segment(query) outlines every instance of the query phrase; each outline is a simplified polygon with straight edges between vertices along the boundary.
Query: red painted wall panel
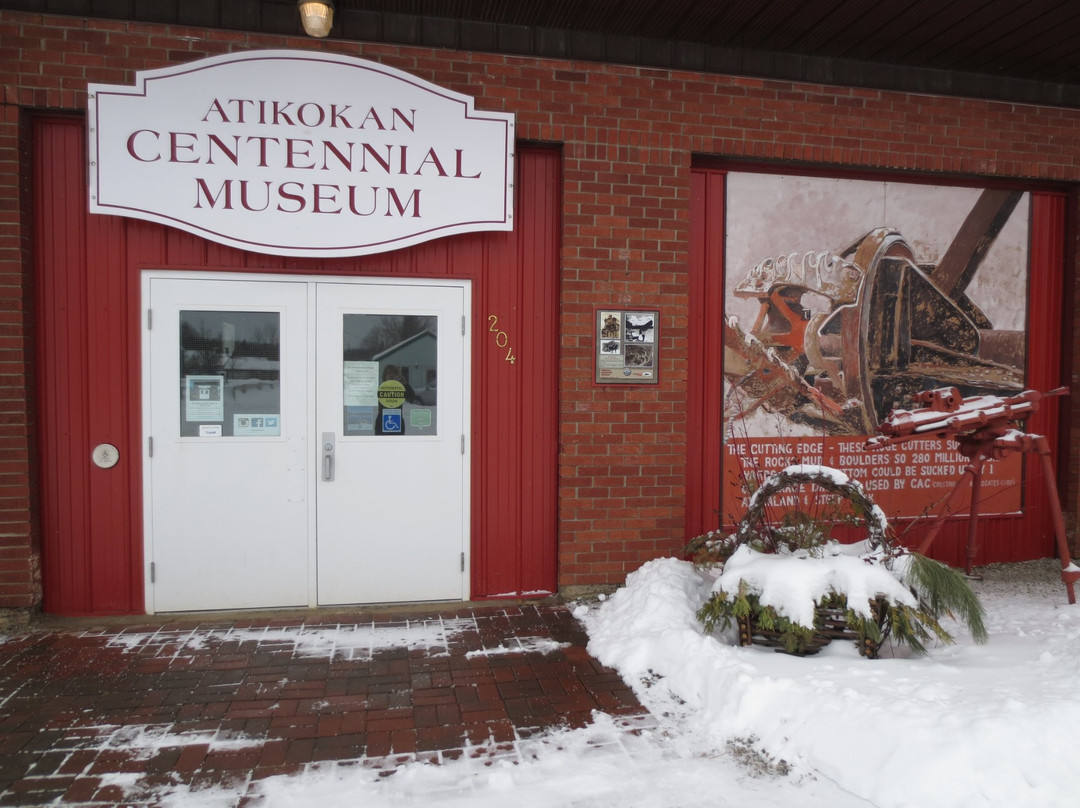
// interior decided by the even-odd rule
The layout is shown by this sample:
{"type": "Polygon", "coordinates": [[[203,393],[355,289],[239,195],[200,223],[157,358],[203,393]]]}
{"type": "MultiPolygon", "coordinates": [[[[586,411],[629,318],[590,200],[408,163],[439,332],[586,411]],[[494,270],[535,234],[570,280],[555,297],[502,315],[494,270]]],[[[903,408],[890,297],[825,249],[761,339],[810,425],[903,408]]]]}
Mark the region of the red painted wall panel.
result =
{"type": "Polygon", "coordinates": [[[35,246],[37,351],[44,610],[64,614],[141,612],[141,544],[132,540],[140,475],[138,425],[132,417],[130,390],[138,388],[138,367],[132,363],[128,344],[132,303],[124,267],[124,231],[119,222],[96,222],[89,228],[86,215],[84,127],[77,118],[45,118],[34,124],[35,233],[40,234],[35,246]],[[99,469],[90,462],[92,448],[103,441],[116,445],[122,461],[112,469],[99,469]]]}
{"type": "Polygon", "coordinates": [[[689,367],[693,370],[688,374],[687,514],[685,536],[687,540],[721,526],[721,452],[723,440],[723,376],[722,319],[724,315],[724,235],[725,173],[717,171],[694,171],[692,177],[691,203],[689,367]]]}
{"type": "Polygon", "coordinates": [[[515,232],[455,236],[393,253],[354,259],[313,260],[256,255],[218,245],[160,225],[86,213],[84,126],[79,118],[40,117],[33,126],[33,151],[40,441],[45,611],[61,615],[143,612],[139,272],[145,268],[467,278],[473,281],[472,548],[472,597],[556,590],[557,339],[559,152],[545,149],[519,149],[515,232]],[[104,441],[118,446],[122,461],[111,470],[98,469],[90,463],[91,448],[104,441]]]}
{"type": "Polygon", "coordinates": [[[514,237],[490,238],[476,244],[476,260],[485,267],[485,279],[474,297],[474,338],[473,443],[475,470],[473,495],[474,532],[473,593],[482,598],[555,591],[557,587],[556,527],[557,391],[557,283],[559,232],[558,227],[560,158],[557,151],[537,152],[532,159],[519,160],[514,237]]]}

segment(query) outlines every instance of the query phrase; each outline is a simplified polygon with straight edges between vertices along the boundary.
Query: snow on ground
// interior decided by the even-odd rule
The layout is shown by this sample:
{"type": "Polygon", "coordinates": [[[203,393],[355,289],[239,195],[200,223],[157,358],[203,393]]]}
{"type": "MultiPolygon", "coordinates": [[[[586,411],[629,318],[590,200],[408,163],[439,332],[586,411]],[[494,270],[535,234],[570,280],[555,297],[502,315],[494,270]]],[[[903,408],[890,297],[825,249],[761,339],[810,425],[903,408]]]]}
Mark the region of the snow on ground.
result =
{"type": "MultiPolygon", "coordinates": [[[[109,636],[107,645],[131,650],[142,647],[158,646],[175,659],[186,651],[199,650],[211,643],[232,642],[278,643],[291,646],[298,657],[324,657],[351,660],[370,660],[376,651],[394,648],[423,651],[430,656],[448,656],[447,645],[455,635],[475,627],[474,621],[468,618],[452,618],[397,625],[355,624],[339,625],[335,627],[302,625],[293,627],[230,628],[219,630],[193,629],[181,637],[169,629],[143,633],[130,632],[109,636]]],[[[515,637],[506,638],[506,644],[467,652],[466,658],[497,656],[519,653],[546,653],[564,648],[567,644],[540,637],[515,637]]]]}
{"type": "MultiPolygon", "coordinates": [[[[374,624],[345,624],[334,626],[306,626],[243,628],[232,627],[219,630],[193,629],[187,635],[178,637],[174,631],[164,629],[150,633],[128,632],[109,637],[108,645],[132,648],[156,645],[171,651],[174,657],[185,651],[202,649],[212,642],[237,642],[282,643],[293,647],[297,656],[341,658],[349,660],[370,660],[374,651],[394,647],[420,650],[437,655],[443,654],[451,636],[474,627],[474,622],[467,618],[449,618],[440,620],[387,626],[374,624]]],[[[524,638],[535,644],[542,642],[539,638],[524,638]]]]}
{"type": "MultiPolygon", "coordinates": [[[[294,777],[268,779],[254,786],[255,805],[277,808],[338,808],[408,806],[437,806],[447,808],[551,808],[555,806],[581,808],[717,808],[749,805],[765,808],[799,805],[805,808],[853,808],[870,804],[842,793],[832,784],[805,774],[785,777],[770,773],[782,763],[760,759],[751,747],[703,752],[692,743],[692,735],[678,732],[670,719],[628,732],[626,724],[606,715],[597,715],[594,724],[582,729],[555,732],[533,739],[515,742],[507,751],[469,749],[462,758],[435,765],[412,763],[398,768],[392,776],[361,766],[333,766],[294,777]],[[746,769],[737,759],[750,758],[755,769],[746,769]]],[[[167,805],[202,808],[197,791],[167,805]]]]}
{"type": "Polygon", "coordinates": [[[666,699],[681,699],[687,730],[701,735],[701,749],[722,748],[731,738],[753,738],[768,755],[788,761],[794,770],[830,780],[838,788],[882,808],[980,806],[1074,806],[1080,803],[1080,767],[1077,763],[1077,744],[1080,739],[1080,606],[1068,606],[1064,586],[1051,578],[1044,586],[975,583],[988,613],[989,644],[976,647],[960,625],[948,626],[958,641],[954,646],[933,648],[927,657],[914,657],[896,648],[891,659],[862,660],[850,644],[834,643],[816,657],[800,659],[755,648],[736,648],[732,638],[704,637],[693,613],[707,594],[710,579],[685,562],[665,558],[645,564],[599,612],[585,616],[591,636],[590,651],[633,683],[659,677],[659,686],[637,688],[653,711],[666,699]]]}
{"type": "MultiPolygon", "coordinates": [[[[751,805],[761,808],[895,808],[1064,807],[1080,803],[1080,605],[1069,606],[1052,562],[1014,565],[1002,576],[989,567],[986,581],[973,584],[987,609],[988,644],[977,647],[959,625],[948,625],[958,642],[920,657],[885,647],[882,660],[863,660],[851,644],[835,642],[816,657],[796,658],[761,648],[738,648],[730,635],[705,636],[693,614],[708,595],[712,580],[682,560],[660,559],[642,566],[610,599],[573,608],[590,633],[590,652],[622,673],[652,714],[626,720],[598,714],[590,727],[469,748],[460,758],[391,766],[385,761],[355,761],[315,766],[296,776],[270,778],[250,785],[249,804],[271,808],[403,807],[534,808],[716,808],[751,805]]],[[[177,808],[233,807],[249,783],[234,790],[162,789],[154,803],[177,808]]],[[[312,653],[341,652],[352,640],[347,636],[310,645],[312,653]]],[[[158,739],[141,737],[131,743],[156,743],[158,739]]]]}

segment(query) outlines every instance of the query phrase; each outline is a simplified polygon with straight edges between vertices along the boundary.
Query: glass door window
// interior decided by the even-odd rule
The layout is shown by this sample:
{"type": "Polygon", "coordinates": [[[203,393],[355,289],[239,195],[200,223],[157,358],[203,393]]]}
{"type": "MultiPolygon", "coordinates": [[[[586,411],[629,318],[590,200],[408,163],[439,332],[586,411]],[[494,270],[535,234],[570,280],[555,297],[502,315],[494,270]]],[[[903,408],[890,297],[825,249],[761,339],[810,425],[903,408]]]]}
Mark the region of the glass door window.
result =
{"type": "Polygon", "coordinates": [[[280,312],[195,310],[179,311],[180,347],[180,436],[185,437],[276,437],[281,435],[281,411],[280,312]]]}
{"type": "Polygon", "coordinates": [[[437,414],[438,346],[438,320],[436,316],[360,313],[344,313],[343,318],[342,365],[343,413],[342,434],[346,436],[373,436],[394,437],[438,434],[437,414]]]}

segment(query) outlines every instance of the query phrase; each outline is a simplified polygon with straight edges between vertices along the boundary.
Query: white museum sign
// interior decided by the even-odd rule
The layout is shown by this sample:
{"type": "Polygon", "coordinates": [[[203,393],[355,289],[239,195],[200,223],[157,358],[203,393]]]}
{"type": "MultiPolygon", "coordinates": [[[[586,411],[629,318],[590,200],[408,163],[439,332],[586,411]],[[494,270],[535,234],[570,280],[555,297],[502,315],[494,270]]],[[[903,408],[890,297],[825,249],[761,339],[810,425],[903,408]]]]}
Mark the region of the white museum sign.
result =
{"type": "Polygon", "coordinates": [[[88,109],[90,212],[131,217],[167,224],[224,244],[261,253],[295,256],[352,256],[388,251],[456,233],[512,229],[514,115],[476,110],[472,98],[376,63],[340,55],[294,51],[254,51],[220,56],[137,74],[135,86],[90,85],[88,109]]]}

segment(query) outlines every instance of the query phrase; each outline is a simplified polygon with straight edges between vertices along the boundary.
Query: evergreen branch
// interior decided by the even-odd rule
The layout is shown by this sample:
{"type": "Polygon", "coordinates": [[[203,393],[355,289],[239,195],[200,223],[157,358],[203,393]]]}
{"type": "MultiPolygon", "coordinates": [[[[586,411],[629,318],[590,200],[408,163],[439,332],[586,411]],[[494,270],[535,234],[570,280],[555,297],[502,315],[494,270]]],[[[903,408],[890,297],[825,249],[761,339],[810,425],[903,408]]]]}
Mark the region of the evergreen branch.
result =
{"type": "Polygon", "coordinates": [[[966,580],[957,570],[917,553],[911,553],[907,581],[919,598],[924,609],[936,618],[946,615],[955,616],[967,626],[975,642],[981,645],[987,641],[988,635],[984,620],[986,611],[966,580]]]}

